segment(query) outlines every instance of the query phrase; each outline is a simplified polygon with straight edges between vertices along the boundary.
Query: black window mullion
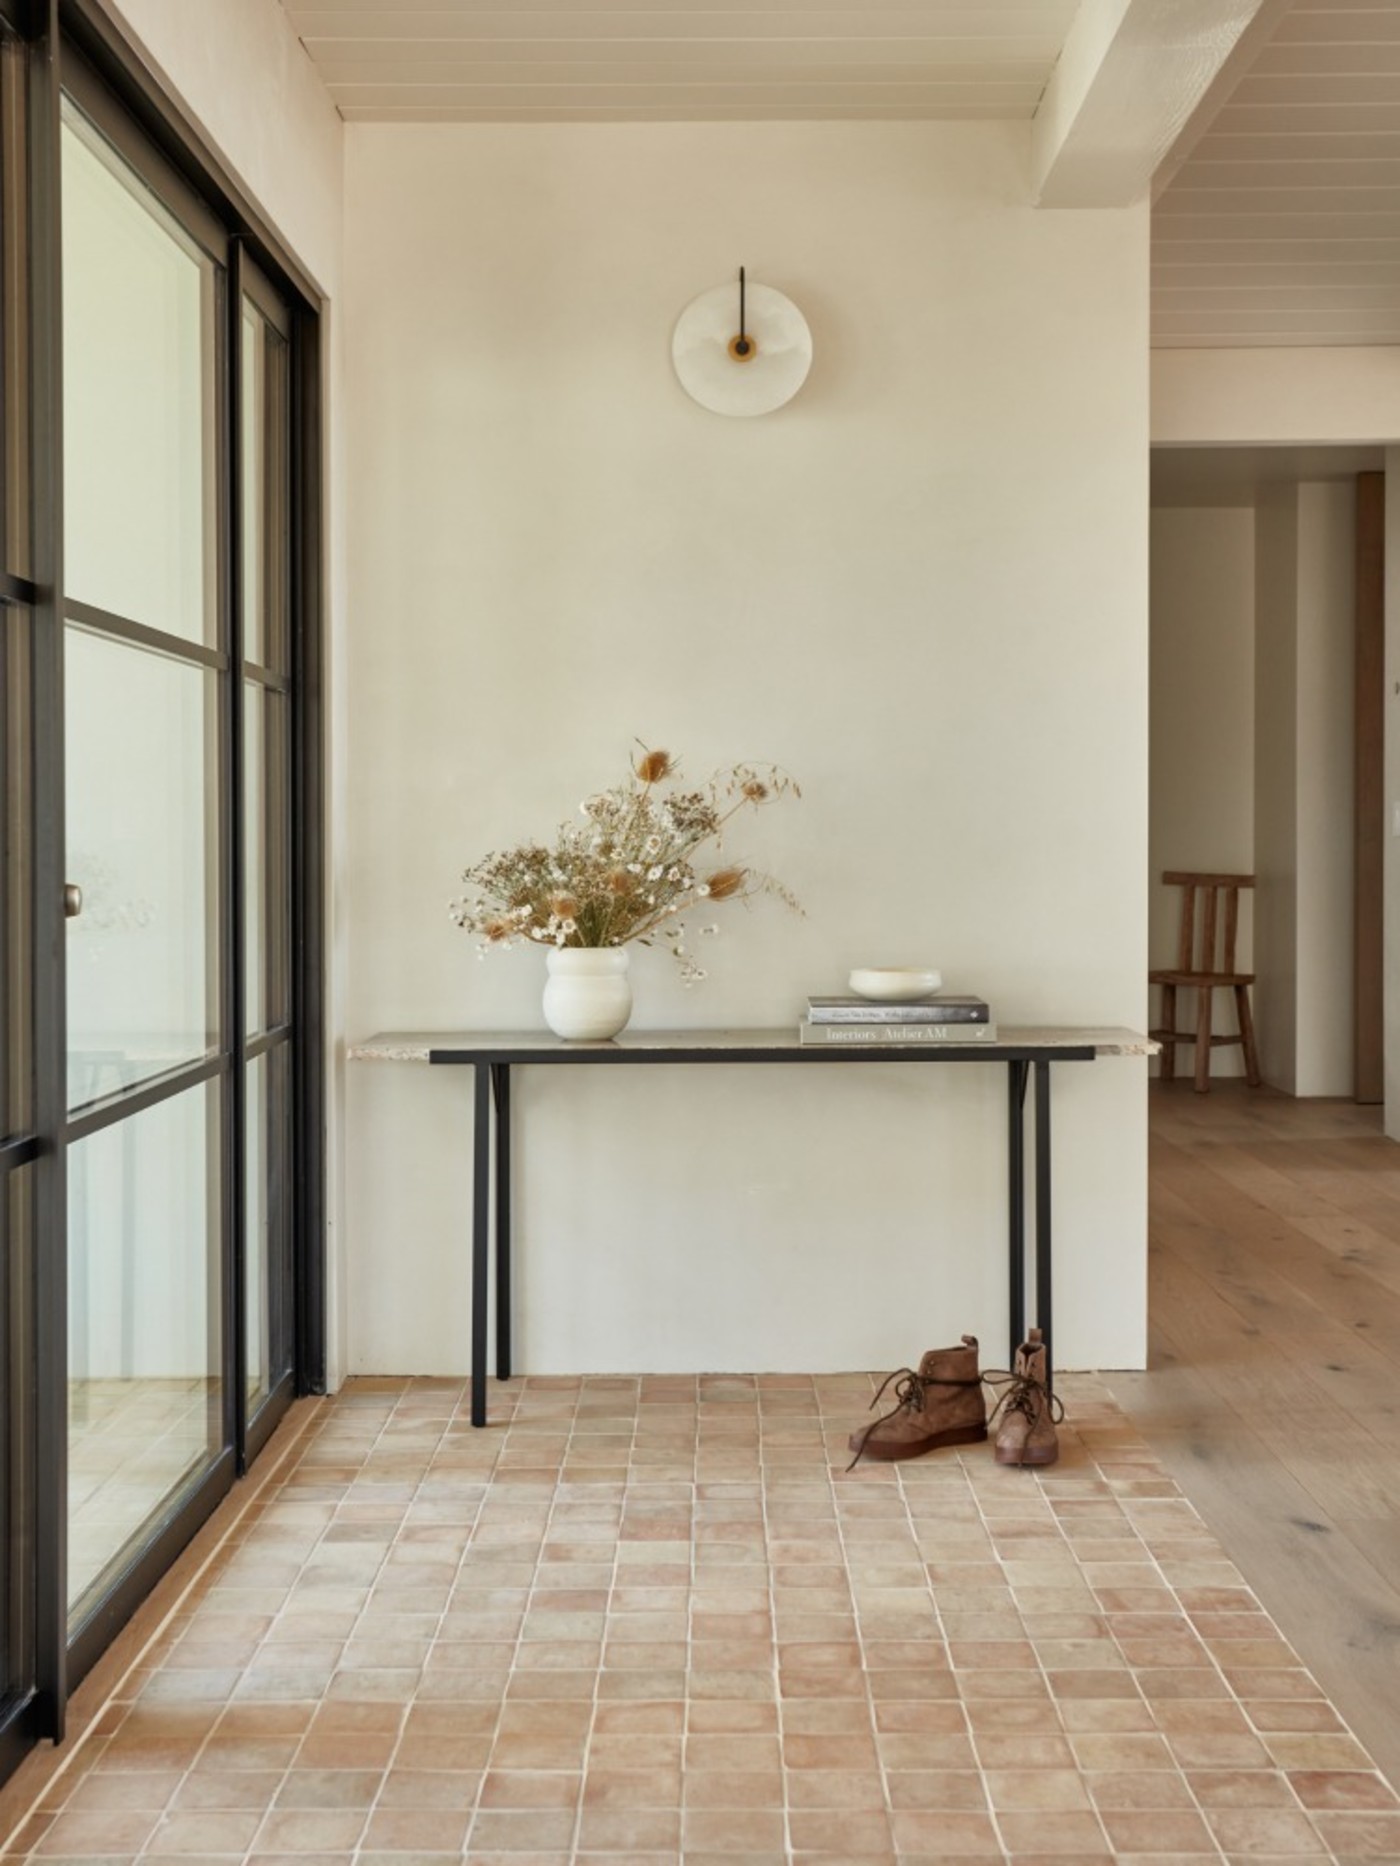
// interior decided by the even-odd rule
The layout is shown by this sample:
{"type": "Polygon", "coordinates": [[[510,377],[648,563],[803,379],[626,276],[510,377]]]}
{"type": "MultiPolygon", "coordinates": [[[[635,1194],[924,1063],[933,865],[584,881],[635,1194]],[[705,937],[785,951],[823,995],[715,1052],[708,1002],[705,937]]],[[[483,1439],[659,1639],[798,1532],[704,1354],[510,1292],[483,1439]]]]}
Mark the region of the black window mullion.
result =
{"type": "Polygon", "coordinates": [[[32,906],[34,930],[35,1128],[47,1142],[34,1168],[33,1235],[36,1243],[31,1310],[34,1346],[34,1516],[36,1724],[40,1734],[58,1742],[64,1735],[68,1684],[67,1599],[67,1345],[66,1026],[63,899],[64,821],[62,617],[58,605],[62,556],[62,418],[60,93],[56,0],[43,0],[27,56],[28,281],[31,387],[31,573],[41,592],[34,611],[34,877],[32,906]]]}
{"type": "Polygon", "coordinates": [[[63,605],[66,618],[89,630],[216,673],[224,672],[228,664],[227,654],[220,648],[179,637],[119,615],[93,604],[68,597],[63,605]]]}
{"type": "Polygon", "coordinates": [[[27,818],[27,785],[16,795],[19,760],[14,731],[16,709],[29,700],[18,692],[9,607],[0,606],[0,1138],[10,1134],[26,1123],[21,1110],[15,1107],[17,1042],[27,1058],[27,1032],[14,1026],[26,1014],[21,994],[19,920],[23,904],[16,897],[15,870],[22,860],[30,833],[27,818]]]}
{"type": "Polygon", "coordinates": [[[292,678],[291,867],[294,889],[292,907],[293,1159],[296,1163],[292,1233],[294,1357],[298,1395],[326,1392],[325,1258],[324,895],[322,827],[324,820],[322,681],[323,628],[321,327],[318,317],[295,311],[288,361],[291,452],[289,476],[291,614],[295,619],[289,649],[292,678]]]}
{"type": "Polygon", "coordinates": [[[143,1081],[137,1086],[119,1090],[72,1113],[64,1123],[63,1136],[66,1143],[72,1144],[223,1075],[228,1065],[227,1056],[215,1052],[143,1081]]]}
{"type": "Polygon", "coordinates": [[[228,1223],[226,1310],[230,1325],[227,1361],[231,1435],[236,1471],[243,1474],[247,1463],[247,1224],[246,861],[246,765],[243,660],[244,645],[243,456],[242,392],[243,388],[242,306],[245,287],[244,244],[236,238],[231,244],[224,326],[224,444],[219,453],[225,480],[220,508],[224,523],[227,575],[220,581],[227,607],[227,726],[230,750],[227,796],[229,810],[227,992],[228,1041],[232,1064],[229,1100],[228,1223]]]}
{"type": "Polygon", "coordinates": [[[246,661],[243,664],[243,673],[245,680],[269,690],[284,693],[290,693],[292,684],[289,677],[257,663],[246,661]]]}
{"type": "Polygon", "coordinates": [[[246,1041],[246,1056],[248,1061],[253,1061],[277,1047],[294,1041],[294,1031],[291,1024],[283,1022],[261,1032],[251,1034],[246,1041]]]}
{"type": "Polygon", "coordinates": [[[0,411],[3,415],[4,436],[0,454],[0,563],[9,599],[33,603],[38,593],[28,579],[32,572],[30,524],[32,422],[29,360],[30,324],[27,294],[28,258],[28,186],[26,82],[30,59],[22,39],[4,25],[0,25],[0,231],[3,235],[3,290],[0,294],[0,342],[3,346],[3,366],[0,370],[0,411]]]}

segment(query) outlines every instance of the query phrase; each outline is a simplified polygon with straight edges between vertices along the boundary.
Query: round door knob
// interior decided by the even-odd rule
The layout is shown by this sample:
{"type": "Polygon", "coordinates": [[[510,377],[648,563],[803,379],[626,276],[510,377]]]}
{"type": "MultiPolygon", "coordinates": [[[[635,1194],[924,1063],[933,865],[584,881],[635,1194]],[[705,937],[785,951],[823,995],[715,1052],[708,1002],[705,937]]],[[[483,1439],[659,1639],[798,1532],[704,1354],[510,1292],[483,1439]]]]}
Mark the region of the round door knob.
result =
{"type": "Polygon", "coordinates": [[[64,917],[70,919],[78,917],[81,913],[83,906],[83,898],[82,889],[78,884],[65,884],[63,895],[64,917]]]}

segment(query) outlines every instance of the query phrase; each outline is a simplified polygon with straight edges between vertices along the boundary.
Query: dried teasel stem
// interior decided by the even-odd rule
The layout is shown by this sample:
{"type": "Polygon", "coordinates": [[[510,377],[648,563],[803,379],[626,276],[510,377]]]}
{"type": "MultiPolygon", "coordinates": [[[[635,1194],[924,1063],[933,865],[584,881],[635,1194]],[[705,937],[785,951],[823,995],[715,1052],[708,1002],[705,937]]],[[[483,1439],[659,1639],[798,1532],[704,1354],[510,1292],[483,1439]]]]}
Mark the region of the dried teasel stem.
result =
{"type": "Polygon", "coordinates": [[[451,918],[485,942],[479,951],[525,942],[568,947],[612,947],[665,934],[687,980],[704,976],[685,948],[683,913],[705,902],[746,899],[760,892],[773,892],[798,911],[796,900],[778,882],[744,865],[729,861],[703,877],[696,865],[707,848],[718,846],[727,823],[742,809],[759,807],[800,790],[788,774],[774,765],[740,764],[689,790],[679,787],[680,765],[670,752],[641,745],[624,782],[584,799],[578,820],[562,824],[551,846],[532,842],[479,861],[463,876],[471,893],[450,906],[451,918]]]}

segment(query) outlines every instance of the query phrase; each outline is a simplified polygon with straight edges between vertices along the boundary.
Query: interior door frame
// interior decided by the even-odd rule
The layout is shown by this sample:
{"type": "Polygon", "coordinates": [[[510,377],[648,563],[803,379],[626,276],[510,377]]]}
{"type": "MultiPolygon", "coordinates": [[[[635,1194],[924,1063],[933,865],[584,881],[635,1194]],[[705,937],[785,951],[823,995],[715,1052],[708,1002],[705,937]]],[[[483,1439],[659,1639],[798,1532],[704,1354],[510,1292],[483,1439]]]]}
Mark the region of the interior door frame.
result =
{"type": "MultiPolygon", "coordinates": [[[[322,688],[321,293],[267,223],[105,0],[0,0],[0,14],[24,41],[30,487],[33,722],[31,834],[33,843],[34,1195],[33,1355],[37,1403],[30,1428],[28,1502],[32,1533],[33,1687],[0,1725],[0,1778],[38,1737],[62,1740],[68,1696],[258,1449],[293,1395],[325,1391],[324,1080],[322,688]],[[70,1644],[67,1599],[67,1142],[64,880],[62,331],[59,141],[63,80],[76,52],[142,138],[220,224],[233,252],[246,249],[291,306],[292,534],[293,1065],[293,1376],[259,1415],[256,1439],[244,1444],[240,1423],[247,1401],[233,1325],[242,1291],[241,1174],[239,1140],[224,1147],[225,1447],[178,1516],[150,1543],[70,1644]]],[[[228,970],[232,968],[235,899],[223,899],[218,912],[228,970]]],[[[228,804],[238,750],[226,732],[220,784],[228,804]]],[[[230,542],[233,488],[220,487],[221,533],[230,542]]],[[[240,1029],[226,1022],[220,1047],[238,1058],[240,1029]]],[[[238,301],[229,288],[222,326],[236,332],[238,301]]],[[[229,601],[232,567],[220,563],[220,602],[229,601]]],[[[224,978],[219,1001],[227,1019],[233,989],[224,978]]],[[[220,371],[222,395],[234,377],[231,364],[220,371]]],[[[235,666],[227,690],[242,697],[235,666]]]]}

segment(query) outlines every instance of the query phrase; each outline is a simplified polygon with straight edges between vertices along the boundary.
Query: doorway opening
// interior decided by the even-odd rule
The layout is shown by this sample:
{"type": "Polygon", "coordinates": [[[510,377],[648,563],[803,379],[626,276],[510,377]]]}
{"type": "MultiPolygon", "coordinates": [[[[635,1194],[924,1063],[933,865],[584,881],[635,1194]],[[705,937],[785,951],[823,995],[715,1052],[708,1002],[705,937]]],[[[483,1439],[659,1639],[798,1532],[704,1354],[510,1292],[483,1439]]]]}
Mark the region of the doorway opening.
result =
{"type": "MultiPolygon", "coordinates": [[[[1359,565],[1358,544],[1383,482],[1384,451],[1378,447],[1154,448],[1152,459],[1151,581],[1150,965],[1175,963],[1179,897],[1161,883],[1163,871],[1187,870],[1254,875],[1255,887],[1241,892],[1238,969],[1254,975],[1253,1008],[1263,1083],[1294,1097],[1340,1097],[1369,1104],[1384,1100],[1380,990],[1381,894],[1365,877],[1379,874],[1380,664],[1358,659],[1358,599],[1380,602],[1379,565],[1359,565]]],[[[1213,1081],[1244,1075],[1241,1050],[1221,1045],[1210,1059],[1213,1081]]],[[[1178,1029],[1193,1028],[1193,1006],[1178,1005],[1178,1029]]],[[[1234,1030],[1221,993],[1217,1020],[1234,1030]]]]}

